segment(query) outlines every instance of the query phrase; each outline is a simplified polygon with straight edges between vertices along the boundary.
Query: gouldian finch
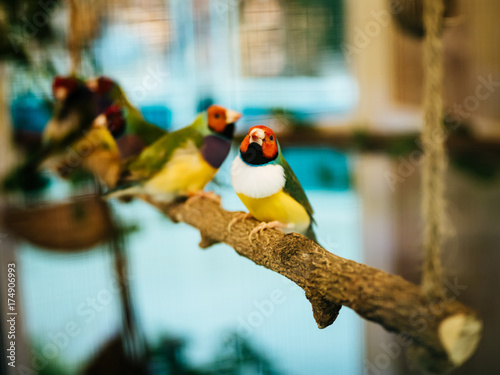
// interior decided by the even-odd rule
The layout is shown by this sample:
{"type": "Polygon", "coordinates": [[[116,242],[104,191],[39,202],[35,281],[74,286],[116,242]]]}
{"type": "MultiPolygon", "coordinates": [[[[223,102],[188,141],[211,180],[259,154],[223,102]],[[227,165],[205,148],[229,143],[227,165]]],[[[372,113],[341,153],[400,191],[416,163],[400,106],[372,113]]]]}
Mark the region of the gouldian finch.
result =
{"type": "Polygon", "coordinates": [[[116,140],[121,155],[124,159],[138,155],[143,149],[156,141],[162,136],[166,134],[166,131],[146,121],[143,117],[139,110],[134,107],[129,101],[120,86],[114,81],[107,77],[102,76],[87,81],[87,86],[97,95],[98,107],[101,114],[111,106],[120,107],[125,121],[125,126],[124,131],[119,134],[114,136],[116,140]]]}
{"type": "Polygon", "coordinates": [[[99,113],[97,105],[97,97],[89,90],[84,81],[74,76],[63,77],[58,76],[53,80],[52,90],[54,98],[54,112],[52,117],[47,124],[43,133],[43,143],[44,149],[56,150],[63,149],[73,141],[79,138],[85,130],[89,129],[93,121],[99,113]]]}
{"type": "Polygon", "coordinates": [[[96,97],[88,88],[82,80],[73,76],[67,77],[56,77],[52,87],[55,100],[53,116],[46,125],[42,138],[42,145],[39,150],[32,153],[23,164],[10,173],[4,182],[4,186],[8,191],[20,188],[24,190],[35,190],[45,186],[38,172],[39,167],[50,158],[65,152],[66,148],[83,136],[90,128],[97,114],[96,97]]]}
{"type": "Polygon", "coordinates": [[[65,152],[59,154],[52,160],[58,173],[61,177],[65,177],[72,173],[75,168],[82,168],[97,177],[100,182],[109,188],[113,188],[119,179],[122,171],[122,159],[114,137],[116,137],[124,131],[125,123],[120,107],[110,106],[103,114],[98,116],[93,122],[90,129],[81,137],[66,148],[65,152]]]}
{"type": "Polygon", "coordinates": [[[90,90],[95,98],[94,119],[90,128],[62,152],[53,157],[45,164],[57,171],[60,176],[65,177],[72,173],[76,168],[81,167],[95,176],[109,188],[115,187],[121,173],[125,161],[140,154],[144,147],[152,143],[167,132],[145,121],[139,111],[132,106],[117,83],[106,77],[102,77],[84,82],[80,80],[76,83],[65,77],[58,77],[54,82],[53,91],[56,102],[60,98],[65,99],[64,93],[70,93],[78,86],[82,84],[90,90]]]}
{"type": "Polygon", "coordinates": [[[123,189],[119,190],[120,186],[107,196],[116,197],[146,195],[157,201],[168,203],[179,197],[200,194],[205,186],[214,176],[229,153],[233,136],[236,121],[242,116],[238,113],[213,104],[206,111],[199,114],[191,125],[171,133],[165,135],[142,152],[138,158],[129,165],[123,189]]]}
{"type": "Polygon", "coordinates": [[[64,147],[51,147],[50,155],[44,158],[43,165],[47,169],[55,170],[60,177],[68,177],[76,170],[86,170],[92,174],[108,187],[114,187],[121,173],[120,155],[114,137],[119,129],[122,134],[124,127],[118,120],[114,110],[107,110],[100,116],[99,96],[88,88],[86,82],[73,76],[67,77],[55,77],[52,88],[55,104],[55,118],[48,123],[43,135],[44,145],[53,145],[61,142],[64,147]],[[85,93],[89,98],[86,106],[72,106],[76,109],[67,116],[66,122],[59,120],[58,114],[64,111],[65,107],[72,102],[74,95],[78,98],[83,95],[78,93],[85,93]]]}
{"type": "Polygon", "coordinates": [[[237,195],[250,212],[242,217],[252,216],[262,223],[253,230],[249,237],[251,242],[252,235],[265,228],[279,228],[286,232],[297,232],[305,235],[316,242],[316,238],[312,227],[313,221],[313,210],[303,189],[291,168],[282,155],[279,143],[273,131],[265,126],[259,125],[251,128],[240,145],[239,153],[232,164],[231,173],[232,184],[237,195]]]}

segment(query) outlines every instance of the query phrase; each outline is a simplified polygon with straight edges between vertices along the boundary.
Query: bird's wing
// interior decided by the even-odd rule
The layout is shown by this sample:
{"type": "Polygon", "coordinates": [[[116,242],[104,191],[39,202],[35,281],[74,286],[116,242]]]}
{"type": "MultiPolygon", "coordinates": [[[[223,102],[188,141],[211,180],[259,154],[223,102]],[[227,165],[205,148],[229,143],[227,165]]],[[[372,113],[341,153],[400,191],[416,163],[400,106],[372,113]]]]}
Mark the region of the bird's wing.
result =
{"type": "Polygon", "coordinates": [[[284,170],[285,174],[285,185],[283,191],[288,194],[305,208],[307,213],[310,217],[312,222],[314,222],[313,215],[314,211],[299,181],[291,168],[284,158],[281,158],[280,163],[284,170]]]}
{"type": "Polygon", "coordinates": [[[147,146],[151,145],[158,140],[167,133],[165,130],[158,127],[157,126],[146,121],[139,112],[129,111],[126,117],[126,134],[136,136],[140,138],[143,143],[147,146]]]}
{"type": "Polygon", "coordinates": [[[169,161],[175,150],[176,150],[184,146],[189,140],[193,141],[197,148],[200,148],[203,142],[203,137],[194,126],[190,126],[171,133],[166,134],[150,146],[143,150],[137,159],[130,163],[128,167],[129,176],[129,180],[147,179],[162,169],[165,164],[169,161]]]}

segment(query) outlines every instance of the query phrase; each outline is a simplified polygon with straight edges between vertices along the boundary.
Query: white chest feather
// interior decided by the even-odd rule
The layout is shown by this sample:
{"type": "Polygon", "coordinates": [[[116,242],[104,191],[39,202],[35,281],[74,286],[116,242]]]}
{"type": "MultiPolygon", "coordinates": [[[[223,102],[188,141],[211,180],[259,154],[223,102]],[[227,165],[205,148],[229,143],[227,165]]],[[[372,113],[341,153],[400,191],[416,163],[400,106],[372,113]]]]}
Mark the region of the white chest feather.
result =
{"type": "Polygon", "coordinates": [[[285,174],[283,168],[279,165],[269,165],[252,166],[247,164],[242,160],[240,155],[238,155],[233,162],[231,170],[231,178],[233,187],[236,193],[244,195],[251,198],[264,198],[279,192],[285,186],[285,174]]]}

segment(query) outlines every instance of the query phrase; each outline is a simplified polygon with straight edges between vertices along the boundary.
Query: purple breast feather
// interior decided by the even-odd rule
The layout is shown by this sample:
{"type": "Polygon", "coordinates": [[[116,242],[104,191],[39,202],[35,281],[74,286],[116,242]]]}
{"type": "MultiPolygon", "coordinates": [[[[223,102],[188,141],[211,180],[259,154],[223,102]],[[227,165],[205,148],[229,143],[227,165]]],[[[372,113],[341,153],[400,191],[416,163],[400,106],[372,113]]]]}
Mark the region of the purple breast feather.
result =
{"type": "Polygon", "coordinates": [[[231,142],[216,136],[211,135],[204,137],[204,141],[200,151],[204,160],[210,165],[214,168],[219,168],[226,158],[230,150],[231,142]]]}

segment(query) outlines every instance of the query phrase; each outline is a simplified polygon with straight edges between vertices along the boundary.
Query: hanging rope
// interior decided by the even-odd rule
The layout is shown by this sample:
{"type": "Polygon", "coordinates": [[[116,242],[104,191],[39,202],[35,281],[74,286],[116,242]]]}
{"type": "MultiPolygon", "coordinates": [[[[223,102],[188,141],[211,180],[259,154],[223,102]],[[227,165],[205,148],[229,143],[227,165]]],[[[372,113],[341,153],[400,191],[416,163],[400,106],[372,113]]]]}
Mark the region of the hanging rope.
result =
{"type": "Polygon", "coordinates": [[[422,291],[429,298],[441,297],[442,283],[442,270],[440,256],[440,250],[443,244],[444,194],[444,176],[447,164],[447,159],[444,147],[443,106],[442,92],[443,70],[443,52],[441,34],[444,7],[443,0],[424,0],[424,24],[426,32],[426,37],[424,43],[424,62],[425,76],[424,103],[425,117],[423,131],[421,137],[424,153],[422,184],[422,211],[425,224],[424,239],[424,259],[422,281],[422,291]]]}
{"type": "Polygon", "coordinates": [[[78,24],[77,24],[80,20],[78,13],[79,7],[78,9],[77,0],[70,0],[69,17],[69,23],[68,28],[69,32],[68,37],[68,48],[70,55],[70,73],[73,75],[77,73],[80,64],[81,56],[81,39],[78,24]]]}

